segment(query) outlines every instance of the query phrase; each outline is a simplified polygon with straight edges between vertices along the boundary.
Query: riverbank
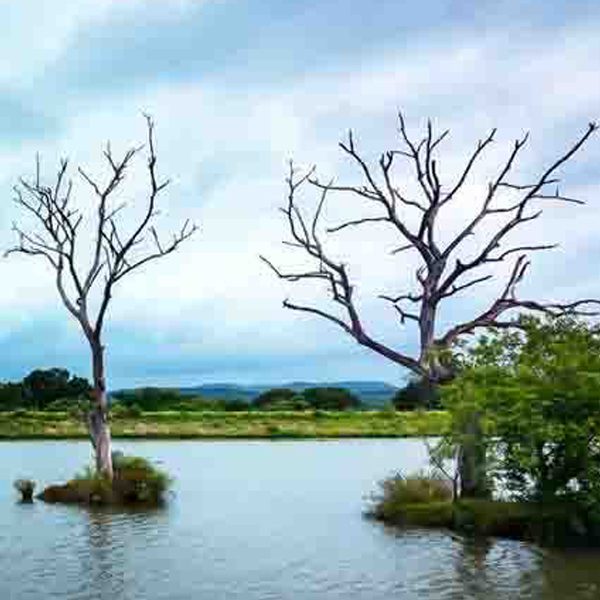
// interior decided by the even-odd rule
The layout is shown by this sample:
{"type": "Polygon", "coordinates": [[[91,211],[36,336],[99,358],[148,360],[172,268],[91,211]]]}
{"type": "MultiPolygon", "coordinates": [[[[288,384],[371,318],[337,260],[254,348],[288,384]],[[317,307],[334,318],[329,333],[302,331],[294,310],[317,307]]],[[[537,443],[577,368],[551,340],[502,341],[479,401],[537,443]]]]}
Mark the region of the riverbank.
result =
{"type": "MultiPolygon", "coordinates": [[[[381,411],[342,412],[326,411],[287,412],[148,412],[135,417],[120,416],[111,419],[111,430],[113,438],[184,439],[267,439],[291,438],[302,439],[324,438],[391,438],[441,435],[448,424],[448,415],[442,411],[418,412],[398,412],[385,410],[381,411]]],[[[89,437],[84,422],[64,412],[32,412],[16,411],[0,413],[0,439],[83,439],[89,437]]]]}
{"type": "Polygon", "coordinates": [[[385,507],[381,504],[368,511],[366,515],[386,524],[402,528],[415,527],[454,531],[461,534],[483,538],[496,537],[532,542],[539,545],[565,548],[586,547],[600,548],[600,525],[596,518],[590,518],[590,514],[582,513],[575,505],[566,503],[556,503],[548,505],[512,501],[464,499],[455,502],[447,501],[433,501],[385,507]]]}

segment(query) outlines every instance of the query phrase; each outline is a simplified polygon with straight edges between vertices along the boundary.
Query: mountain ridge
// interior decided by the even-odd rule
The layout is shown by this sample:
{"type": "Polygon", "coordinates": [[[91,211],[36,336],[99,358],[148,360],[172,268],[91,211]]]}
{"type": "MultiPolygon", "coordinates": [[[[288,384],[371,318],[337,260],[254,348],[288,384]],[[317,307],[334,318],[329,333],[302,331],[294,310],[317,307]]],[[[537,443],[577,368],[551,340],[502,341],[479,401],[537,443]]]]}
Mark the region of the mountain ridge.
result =
{"type": "Polygon", "coordinates": [[[247,402],[251,402],[264,391],[275,388],[287,388],[299,392],[312,387],[339,387],[347,389],[356,395],[366,405],[376,407],[383,406],[389,402],[394,394],[399,388],[388,383],[380,381],[344,380],[326,382],[296,381],[286,382],[279,384],[239,384],[226,382],[218,383],[208,383],[189,386],[141,386],[119,390],[114,390],[111,394],[121,391],[131,391],[148,387],[155,387],[160,389],[176,391],[185,396],[202,396],[208,398],[227,400],[243,400],[247,402]]]}

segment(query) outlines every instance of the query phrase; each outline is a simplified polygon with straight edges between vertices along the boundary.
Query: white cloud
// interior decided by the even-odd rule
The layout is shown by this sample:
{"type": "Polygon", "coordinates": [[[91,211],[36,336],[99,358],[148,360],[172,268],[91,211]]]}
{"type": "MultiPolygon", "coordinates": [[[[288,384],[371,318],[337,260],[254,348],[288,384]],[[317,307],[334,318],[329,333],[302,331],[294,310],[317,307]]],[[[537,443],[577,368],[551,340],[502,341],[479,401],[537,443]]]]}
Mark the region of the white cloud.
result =
{"type": "MultiPolygon", "coordinates": [[[[40,147],[46,157],[68,153],[92,169],[99,168],[99,146],[109,136],[117,148],[133,143],[145,134],[139,109],[150,111],[156,119],[160,171],[175,177],[162,220],[166,231],[188,216],[201,225],[201,233],[175,255],[124,283],[115,300],[113,328],[126,325],[167,337],[170,344],[194,347],[193,335],[201,336],[203,347],[222,349],[243,339],[240,351],[275,350],[310,353],[325,346],[340,349],[328,325],[310,323],[279,308],[287,287],[274,279],[257,258],[263,252],[283,263],[292,256],[277,245],[286,234],[284,221],[275,211],[284,199],[285,161],[292,156],[304,164],[317,162],[321,173],[354,176],[335,146],[338,139],[350,125],[368,156],[397,144],[394,119],[396,108],[403,107],[411,130],[417,133],[428,115],[441,128],[450,127],[454,136],[442,150],[441,168],[450,182],[477,139],[498,124],[498,141],[479,173],[483,178],[510,149],[511,140],[527,129],[533,130],[531,145],[520,166],[524,173],[557,156],[599,110],[600,90],[596,77],[600,40],[593,29],[563,30],[561,44],[550,34],[509,44],[506,35],[467,38],[457,44],[437,43],[365,57],[362,61],[262,89],[232,89],[214,79],[189,83],[152,86],[129,95],[114,93],[103,98],[101,106],[83,107],[69,117],[59,139],[45,140],[40,147]]],[[[389,292],[413,279],[412,262],[406,257],[391,259],[385,252],[394,246],[393,237],[374,228],[330,242],[353,258],[352,271],[359,274],[359,289],[375,297],[381,281],[389,292]]],[[[544,222],[543,229],[532,229],[539,240],[553,239],[582,249],[598,231],[600,207],[592,205],[600,186],[581,183],[577,175],[594,167],[600,157],[598,140],[591,141],[567,172],[570,189],[591,200],[590,206],[578,212],[561,210],[544,222]],[[566,231],[565,220],[582,226],[576,239],[566,231]]],[[[41,313],[57,304],[47,277],[38,268],[21,261],[0,264],[0,278],[13,282],[11,290],[0,299],[4,314],[41,313]]],[[[393,313],[365,294],[364,305],[373,329],[402,344],[406,335],[389,324],[393,313]]],[[[57,38],[70,36],[83,19],[99,18],[115,4],[107,1],[73,8],[57,38]]],[[[557,261],[572,261],[573,281],[560,283],[561,293],[582,285],[577,280],[577,258],[570,251],[539,262],[536,281],[541,281],[557,261]]],[[[4,152],[1,176],[5,181],[20,172],[33,152],[33,143],[18,151],[4,152]]],[[[446,217],[457,228],[480,197],[485,178],[446,217]]],[[[362,212],[363,206],[336,197],[327,211],[333,223],[349,210],[362,212]]],[[[324,297],[288,285],[289,293],[324,301],[324,297]]],[[[133,178],[132,194],[143,189],[140,180],[133,178]]],[[[51,46],[43,51],[51,57],[59,51],[51,46]]],[[[478,304],[471,296],[465,302],[478,304]]],[[[24,60],[31,68],[36,61],[24,60]]]]}

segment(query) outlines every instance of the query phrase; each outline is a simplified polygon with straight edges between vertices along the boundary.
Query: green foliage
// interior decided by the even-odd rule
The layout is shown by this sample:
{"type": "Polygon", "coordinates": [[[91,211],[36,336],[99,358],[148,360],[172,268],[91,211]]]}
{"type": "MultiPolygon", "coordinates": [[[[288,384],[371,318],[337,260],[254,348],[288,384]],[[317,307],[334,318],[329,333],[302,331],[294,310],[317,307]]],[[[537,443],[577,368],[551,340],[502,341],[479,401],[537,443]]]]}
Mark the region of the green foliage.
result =
{"type": "Polygon", "coordinates": [[[77,419],[84,419],[90,410],[90,398],[74,397],[72,398],[60,398],[51,402],[46,406],[45,410],[51,412],[65,412],[70,418],[77,419]]]}
{"type": "Polygon", "coordinates": [[[7,383],[0,383],[0,411],[11,411],[23,407],[23,400],[22,383],[13,383],[9,382],[7,383]]]}
{"type": "Polygon", "coordinates": [[[119,506],[156,506],[163,503],[171,482],[170,477],[145,458],[128,456],[118,452],[113,452],[113,463],[114,477],[111,481],[91,467],[86,467],[71,480],[63,485],[53,485],[48,487],[40,494],[40,498],[46,502],[59,503],[96,504],[119,506]]]}
{"type": "Polygon", "coordinates": [[[440,394],[438,388],[425,379],[417,379],[415,378],[410,380],[406,386],[396,392],[392,399],[392,403],[396,409],[404,411],[420,409],[433,410],[440,408],[440,394]]]}
{"type": "Polygon", "coordinates": [[[171,478],[162,470],[153,465],[149,460],[141,457],[126,456],[115,452],[113,458],[114,479],[112,484],[114,493],[122,503],[146,503],[159,504],[164,500],[164,496],[172,482],[171,478]]]}
{"type": "Polygon", "coordinates": [[[352,409],[360,407],[360,401],[356,396],[344,388],[328,387],[312,387],[300,392],[287,388],[273,388],[262,393],[253,401],[253,406],[261,410],[296,411],[303,411],[311,409],[335,411],[352,409]]]}
{"type": "Polygon", "coordinates": [[[122,407],[129,408],[135,405],[143,411],[154,411],[169,410],[175,405],[182,402],[182,396],[178,391],[152,387],[139,388],[139,389],[117,392],[112,395],[112,399],[117,401],[122,407]]]}
{"type": "Polygon", "coordinates": [[[246,401],[242,400],[226,400],[222,402],[223,411],[232,412],[243,412],[249,410],[250,406],[246,401]]]}
{"type": "Polygon", "coordinates": [[[442,477],[421,471],[411,475],[407,476],[398,473],[380,482],[381,494],[382,500],[391,502],[395,504],[411,504],[437,501],[452,500],[452,490],[447,481],[442,477]]]}
{"type": "Polygon", "coordinates": [[[239,400],[212,399],[199,396],[192,397],[182,394],[177,390],[152,387],[146,387],[133,390],[125,390],[116,392],[111,395],[113,415],[120,417],[126,415],[134,416],[131,410],[128,412],[124,409],[133,409],[145,412],[182,411],[188,412],[203,411],[233,411],[248,410],[249,406],[246,402],[239,400]]]}
{"type": "Polygon", "coordinates": [[[293,404],[297,394],[294,390],[286,388],[273,388],[262,393],[252,402],[253,406],[259,409],[278,410],[293,410],[293,404]]]}
{"type": "Polygon", "coordinates": [[[302,395],[306,402],[314,409],[327,410],[346,410],[360,407],[360,400],[348,390],[344,388],[330,387],[315,387],[313,388],[308,388],[303,391],[302,395]]]}
{"type": "Polygon", "coordinates": [[[515,499],[540,503],[573,502],[586,513],[597,509],[600,497],[600,331],[579,321],[565,318],[545,321],[531,318],[522,318],[522,332],[498,332],[482,337],[474,347],[466,350],[460,355],[461,375],[443,390],[444,402],[451,414],[452,422],[450,437],[456,443],[464,443],[465,423],[476,415],[484,435],[488,454],[495,458],[490,475],[515,499]]]}
{"type": "Polygon", "coordinates": [[[86,379],[75,376],[71,376],[68,370],[59,368],[50,369],[36,369],[24,378],[22,384],[22,395],[24,406],[34,410],[44,410],[52,403],[62,398],[87,398],[92,388],[86,379]]]}
{"type": "Polygon", "coordinates": [[[138,405],[134,403],[126,405],[118,403],[116,404],[112,404],[110,408],[110,413],[113,418],[118,419],[137,418],[142,415],[142,410],[138,405]]]}
{"type": "Polygon", "coordinates": [[[384,480],[379,483],[379,491],[373,495],[370,514],[376,518],[389,523],[408,525],[412,524],[426,526],[449,526],[452,518],[452,489],[448,481],[436,474],[429,474],[422,471],[408,476],[398,473],[384,480]]]}

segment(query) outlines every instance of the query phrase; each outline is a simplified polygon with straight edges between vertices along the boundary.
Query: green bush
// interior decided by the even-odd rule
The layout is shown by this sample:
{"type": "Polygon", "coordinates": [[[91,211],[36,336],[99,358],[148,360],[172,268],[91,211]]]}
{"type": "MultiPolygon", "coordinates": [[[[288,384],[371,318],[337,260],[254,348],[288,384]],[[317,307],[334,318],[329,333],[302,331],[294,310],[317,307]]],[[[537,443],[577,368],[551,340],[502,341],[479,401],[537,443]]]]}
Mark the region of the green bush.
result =
{"type": "Polygon", "coordinates": [[[286,388],[273,388],[262,393],[253,400],[253,406],[259,409],[277,410],[282,406],[289,407],[297,394],[294,390],[286,388]]]}
{"type": "Polygon", "coordinates": [[[113,467],[114,475],[112,481],[97,472],[92,467],[87,467],[64,485],[53,485],[46,488],[39,496],[42,500],[52,503],[65,503],[92,504],[122,506],[138,505],[145,506],[158,506],[164,502],[166,493],[171,483],[170,477],[145,458],[128,456],[115,452],[113,456],[113,467]]]}
{"type": "Polygon", "coordinates": [[[392,403],[397,410],[402,411],[408,411],[421,409],[426,410],[432,410],[439,409],[441,405],[439,392],[435,386],[429,382],[423,379],[411,379],[405,387],[397,391],[392,399],[392,403]]]}
{"type": "Polygon", "coordinates": [[[112,483],[113,491],[123,504],[136,503],[146,503],[157,504],[163,502],[165,494],[171,484],[171,479],[166,473],[155,466],[147,459],[139,457],[127,456],[115,453],[113,459],[114,478],[112,483]]]}
{"type": "Polygon", "coordinates": [[[333,411],[359,408],[361,404],[359,398],[345,388],[329,387],[315,387],[306,389],[301,393],[304,399],[313,409],[329,410],[333,411]]]}
{"type": "Polygon", "coordinates": [[[532,502],[546,506],[571,502],[590,520],[595,520],[600,504],[600,347],[600,327],[571,318],[539,319],[520,317],[520,331],[492,331],[464,350],[459,357],[461,368],[457,378],[442,388],[443,400],[450,414],[451,424],[446,436],[448,444],[476,447],[481,457],[486,457],[486,479],[510,493],[510,498],[522,502],[532,502]]]}
{"type": "Polygon", "coordinates": [[[373,505],[370,512],[377,518],[390,522],[403,523],[412,522],[411,515],[420,514],[419,509],[415,508],[416,505],[426,505],[451,504],[452,498],[452,488],[448,481],[422,472],[406,476],[398,473],[384,480],[379,483],[379,492],[372,497],[373,505]]]}
{"type": "Polygon", "coordinates": [[[118,403],[114,403],[116,404],[111,405],[110,412],[111,416],[116,419],[123,418],[139,418],[142,414],[142,410],[137,404],[125,405],[118,403]]]}
{"type": "Polygon", "coordinates": [[[447,481],[438,477],[433,477],[424,472],[420,472],[407,476],[398,473],[391,477],[380,482],[380,486],[383,498],[401,504],[409,504],[448,500],[452,500],[452,490],[447,481]]]}
{"type": "Polygon", "coordinates": [[[244,412],[250,410],[250,405],[246,402],[242,400],[231,400],[223,402],[223,409],[228,412],[244,412]]]}

